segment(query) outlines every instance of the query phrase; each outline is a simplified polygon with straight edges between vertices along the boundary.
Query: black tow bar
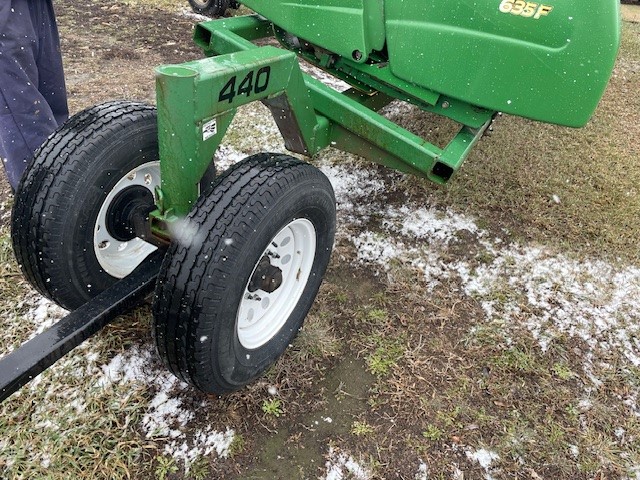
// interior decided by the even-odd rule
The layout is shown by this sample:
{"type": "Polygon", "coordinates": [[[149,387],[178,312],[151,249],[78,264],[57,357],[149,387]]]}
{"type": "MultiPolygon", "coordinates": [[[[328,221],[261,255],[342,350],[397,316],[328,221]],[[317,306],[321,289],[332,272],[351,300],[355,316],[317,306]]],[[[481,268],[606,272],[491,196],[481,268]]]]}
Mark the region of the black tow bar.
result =
{"type": "Polygon", "coordinates": [[[119,315],[125,313],[140,303],[153,290],[164,254],[164,250],[157,250],[129,275],[69,314],[49,329],[33,338],[0,360],[0,402],[4,401],[12,394],[69,352],[74,348],[107,325],[119,315]]]}

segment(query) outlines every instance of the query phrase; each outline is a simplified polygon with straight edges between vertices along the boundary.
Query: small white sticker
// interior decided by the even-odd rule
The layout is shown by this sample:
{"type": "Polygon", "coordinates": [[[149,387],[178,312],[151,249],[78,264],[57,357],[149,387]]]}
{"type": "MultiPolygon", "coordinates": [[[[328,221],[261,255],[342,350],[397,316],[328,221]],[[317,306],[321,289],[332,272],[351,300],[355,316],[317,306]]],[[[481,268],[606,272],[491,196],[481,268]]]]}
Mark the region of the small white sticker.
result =
{"type": "Polygon", "coordinates": [[[205,141],[214,136],[217,134],[217,121],[215,118],[204,124],[202,129],[203,135],[203,141],[205,141]]]}

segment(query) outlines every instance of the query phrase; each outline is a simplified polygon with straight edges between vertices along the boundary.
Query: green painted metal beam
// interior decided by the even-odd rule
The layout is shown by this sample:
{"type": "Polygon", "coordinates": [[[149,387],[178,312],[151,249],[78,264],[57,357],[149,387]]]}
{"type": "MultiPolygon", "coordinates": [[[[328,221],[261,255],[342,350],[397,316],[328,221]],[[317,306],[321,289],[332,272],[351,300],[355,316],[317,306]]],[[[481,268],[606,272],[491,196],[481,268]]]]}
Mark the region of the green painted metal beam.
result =
{"type": "Polygon", "coordinates": [[[283,112],[275,121],[285,122],[295,127],[298,137],[296,144],[303,153],[314,154],[317,150],[314,139],[317,119],[295,54],[270,46],[175,65],[162,66],[156,70],[159,141],[162,185],[159,193],[160,207],[161,216],[184,216],[189,212],[198,195],[198,183],[211,161],[238,107],[259,100],[268,100],[277,107],[276,99],[282,98],[283,112]]]}
{"type": "Polygon", "coordinates": [[[305,80],[312,95],[313,103],[317,111],[331,121],[331,145],[336,148],[360,155],[377,163],[405,172],[428,178],[437,183],[445,183],[461,165],[490,123],[491,118],[485,120],[485,123],[475,130],[464,125],[444,150],[415,135],[379,114],[374,110],[389,102],[389,97],[383,96],[378,100],[375,96],[359,95],[352,91],[347,94],[340,93],[311,77],[305,74],[305,80]]]}
{"type": "Polygon", "coordinates": [[[198,184],[229,127],[238,107],[259,100],[269,107],[289,150],[311,156],[329,145],[363,156],[377,163],[443,183],[455,172],[490,122],[491,112],[474,109],[462,102],[450,101],[423,89],[409,90],[421,96],[419,100],[423,107],[455,113],[465,124],[445,149],[435,146],[380,115],[377,111],[398,97],[388,70],[351,62],[352,70],[359,79],[381,89],[351,89],[345,92],[338,92],[302,72],[295,53],[271,46],[259,47],[250,42],[271,35],[272,24],[256,15],[201,23],[195,31],[195,40],[210,58],[174,65],[161,66],[156,70],[160,159],[162,183],[157,193],[159,209],[152,213],[152,229],[158,236],[169,236],[167,224],[188,214],[200,193],[198,184]]]}
{"type": "Polygon", "coordinates": [[[199,23],[194,30],[194,41],[208,56],[232,53],[243,50],[259,48],[251,42],[273,35],[273,27],[271,23],[256,15],[248,15],[225,19],[213,20],[199,23]]]}

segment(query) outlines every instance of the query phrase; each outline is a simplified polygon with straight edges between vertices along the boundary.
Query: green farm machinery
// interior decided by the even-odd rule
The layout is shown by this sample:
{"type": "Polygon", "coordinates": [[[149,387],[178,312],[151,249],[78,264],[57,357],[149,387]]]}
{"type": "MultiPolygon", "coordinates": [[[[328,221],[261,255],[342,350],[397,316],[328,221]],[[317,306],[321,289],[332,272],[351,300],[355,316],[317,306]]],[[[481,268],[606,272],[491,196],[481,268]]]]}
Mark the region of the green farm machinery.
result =
{"type": "Polygon", "coordinates": [[[521,0],[246,0],[241,2],[256,14],[203,22],[195,28],[194,40],[204,53],[204,59],[157,68],[157,107],[128,102],[112,102],[87,109],[72,118],[44,143],[22,180],[13,210],[12,237],[16,256],[27,279],[39,292],[72,312],[55,326],[0,361],[0,385],[3,399],[116,316],[153,292],[153,330],[158,352],[171,371],[204,392],[223,393],[238,389],[259,376],[279,357],[297,333],[317,293],[330,258],[335,230],[335,199],[329,180],[314,166],[283,154],[256,153],[217,176],[211,162],[239,107],[259,100],[270,109],[288,150],[309,158],[330,145],[392,168],[442,183],[448,182],[500,112],[572,127],[584,126],[596,108],[611,75],[620,40],[619,0],[568,0],[540,3],[521,0]],[[398,100],[456,121],[461,126],[445,148],[437,147],[378,114],[379,109],[398,100]],[[302,72],[300,62],[308,62],[343,81],[351,87],[341,92],[302,72]]]}

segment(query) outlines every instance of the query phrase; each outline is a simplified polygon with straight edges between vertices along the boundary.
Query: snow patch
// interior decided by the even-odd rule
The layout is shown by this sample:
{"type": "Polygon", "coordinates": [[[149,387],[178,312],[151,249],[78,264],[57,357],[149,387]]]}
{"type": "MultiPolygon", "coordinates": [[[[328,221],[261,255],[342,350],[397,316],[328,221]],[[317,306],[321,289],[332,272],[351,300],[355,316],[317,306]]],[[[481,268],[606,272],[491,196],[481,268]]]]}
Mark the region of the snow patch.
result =
{"type": "Polygon", "coordinates": [[[52,326],[65,316],[68,312],[49,300],[43,297],[39,297],[34,303],[36,304],[25,315],[26,319],[34,325],[35,329],[28,339],[31,339],[43,332],[52,326]]]}
{"type": "Polygon", "coordinates": [[[467,457],[480,465],[485,470],[489,469],[491,465],[495,460],[499,460],[500,456],[496,453],[485,449],[480,449],[476,451],[468,450],[466,453],[467,457]]]}
{"type": "Polygon", "coordinates": [[[332,446],[329,451],[328,459],[325,465],[328,472],[321,478],[325,480],[342,480],[347,478],[357,480],[367,480],[373,477],[371,473],[367,468],[363,467],[350,456],[344,453],[338,452],[332,446]]]}
{"type": "Polygon", "coordinates": [[[194,434],[187,435],[187,431],[192,428],[196,416],[194,412],[183,405],[182,393],[189,395],[190,387],[162,368],[157,368],[154,364],[154,355],[150,347],[143,348],[133,347],[126,352],[116,356],[107,364],[100,368],[101,373],[93,384],[98,388],[108,388],[115,384],[139,383],[158,390],[150,402],[141,421],[141,427],[147,438],[166,440],[164,451],[175,459],[184,461],[186,473],[193,462],[200,456],[207,456],[214,452],[220,457],[226,457],[234,436],[234,431],[228,427],[224,432],[219,432],[210,426],[195,430],[194,434]]]}
{"type": "Polygon", "coordinates": [[[365,222],[376,210],[372,207],[369,199],[373,196],[384,192],[385,187],[384,182],[379,179],[374,172],[366,170],[354,170],[352,166],[344,165],[323,165],[319,168],[329,178],[335,193],[338,213],[341,219],[340,225],[348,223],[352,226],[365,222]]]}
{"type": "Polygon", "coordinates": [[[383,215],[382,227],[388,234],[365,231],[349,238],[357,248],[357,259],[361,262],[375,264],[387,271],[394,262],[399,262],[421,271],[428,291],[432,290],[442,281],[457,273],[457,269],[452,269],[450,261],[443,261],[443,254],[451,243],[458,238],[461,233],[466,232],[482,239],[486,234],[477,227],[473,221],[466,217],[449,211],[440,211],[430,208],[404,205],[399,207],[388,206],[383,215]]]}
{"type": "Polygon", "coordinates": [[[500,251],[498,256],[489,264],[478,267],[464,279],[466,293],[479,299],[489,319],[498,315],[509,322],[523,319],[544,352],[554,337],[564,335],[580,338],[593,350],[605,351],[615,349],[621,352],[633,366],[640,366],[640,344],[638,337],[640,326],[637,321],[637,312],[640,307],[640,269],[633,267],[618,269],[602,261],[577,261],[550,252],[545,249],[513,245],[500,251]],[[495,291],[507,292],[496,300],[495,291]]]}
{"type": "Polygon", "coordinates": [[[491,464],[495,461],[500,459],[500,457],[497,453],[484,449],[480,449],[476,451],[469,449],[466,452],[466,457],[477,463],[486,471],[484,476],[486,480],[493,480],[494,477],[491,474],[491,464]]]}
{"type": "Polygon", "coordinates": [[[188,475],[190,467],[198,458],[202,456],[206,457],[215,452],[218,457],[225,458],[228,456],[229,448],[233,441],[235,434],[234,430],[228,429],[224,432],[220,432],[213,430],[210,426],[205,428],[197,430],[191,441],[180,438],[172,441],[164,446],[164,453],[173,457],[174,459],[183,461],[185,465],[185,470],[188,475]]]}
{"type": "Polygon", "coordinates": [[[472,220],[461,214],[457,214],[450,210],[443,211],[432,208],[403,205],[399,207],[387,207],[382,224],[387,230],[398,232],[403,235],[434,242],[441,246],[449,245],[458,235],[462,231],[467,231],[477,237],[484,236],[484,232],[480,230],[472,220]]]}
{"type": "Polygon", "coordinates": [[[428,466],[421,460],[417,471],[414,477],[415,480],[428,480],[428,466]]]}

